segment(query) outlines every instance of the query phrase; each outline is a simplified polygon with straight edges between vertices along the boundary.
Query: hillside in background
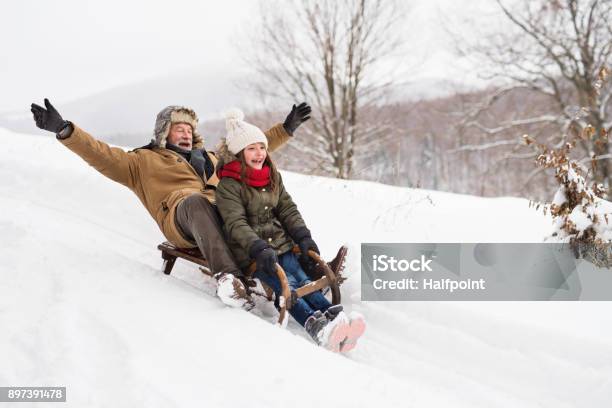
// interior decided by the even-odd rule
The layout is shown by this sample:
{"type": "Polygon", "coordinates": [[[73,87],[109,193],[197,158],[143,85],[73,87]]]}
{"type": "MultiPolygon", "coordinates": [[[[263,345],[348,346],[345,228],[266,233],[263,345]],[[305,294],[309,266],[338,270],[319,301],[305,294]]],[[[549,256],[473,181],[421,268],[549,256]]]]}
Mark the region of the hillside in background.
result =
{"type": "MultiPolygon", "coordinates": [[[[206,136],[208,149],[212,149],[224,134],[225,129],[221,114],[230,107],[238,107],[247,113],[255,113],[267,110],[267,106],[258,101],[244,86],[248,81],[243,77],[222,72],[215,75],[204,73],[179,74],[172,76],[161,77],[110,89],[106,91],[67,102],[58,102],[53,95],[40,95],[40,101],[32,101],[41,104],[44,97],[48,97],[65,118],[74,122],[107,142],[125,146],[136,147],[145,144],[151,138],[157,113],[170,104],[192,107],[200,117],[200,132],[206,136]]],[[[458,85],[446,81],[428,80],[401,85],[395,90],[392,99],[402,101],[441,96],[450,94],[456,90],[458,85]]],[[[30,113],[29,105],[18,111],[0,112],[0,126],[17,132],[34,133],[36,129],[30,113]]],[[[280,113],[274,115],[273,122],[282,122],[289,111],[293,102],[289,101],[280,113]]]]}
{"type": "MultiPolygon", "coordinates": [[[[536,200],[549,201],[557,188],[552,174],[536,169],[534,151],[522,144],[522,135],[557,135],[555,128],[529,124],[491,135],[466,125],[466,113],[495,90],[468,91],[451,82],[427,82],[401,87],[397,101],[364,110],[362,120],[373,125],[384,124],[390,130],[377,140],[357,148],[352,179],[373,181],[397,186],[421,188],[489,197],[502,196],[526,197],[536,200]],[[495,148],[484,148],[497,143],[501,144],[495,148]],[[415,92],[422,85],[422,93],[415,92]]],[[[156,115],[160,109],[170,103],[181,103],[194,108],[200,117],[199,133],[204,136],[207,149],[214,150],[220,138],[226,134],[222,112],[231,106],[240,107],[246,112],[246,120],[264,129],[283,121],[292,106],[289,102],[285,108],[271,110],[251,99],[242,97],[249,92],[239,89],[240,79],[221,76],[215,79],[195,75],[190,77],[167,78],[119,88],[57,107],[63,115],[104,141],[133,148],[147,144],[151,139],[156,115]]],[[[313,155],[310,148],[309,122],[296,132],[296,141],[277,155],[278,162],[288,170],[324,176],[335,176],[330,172],[322,169],[321,162],[330,158],[313,155]]],[[[484,123],[492,129],[517,116],[545,114],[547,107],[543,100],[525,91],[517,90],[491,110],[484,123]]],[[[27,133],[43,132],[36,129],[30,114],[0,114],[0,126],[27,133]]]]}
{"type": "MultiPolygon", "coordinates": [[[[226,73],[220,73],[216,75],[206,74],[190,73],[158,78],[115,88],[66,103],[57,102],[53,95],[40,95],[40,104],[44,97],[49,97],[65,118],[73,121],[104,140],[113,143],[134,147],[146,144],[152,135],[156,116],[161,109],[172,104],[192,107],[198,114],[202,123],[213,118],[218,118],[221,111],[230,106],[242,106],[247,105],[244,93],[235,86],[235,77],[226,73]]],[[[18,131],[32,133],[36,130],[27,105],[22,111],[0,114],[0,126],[18,131]]]]}

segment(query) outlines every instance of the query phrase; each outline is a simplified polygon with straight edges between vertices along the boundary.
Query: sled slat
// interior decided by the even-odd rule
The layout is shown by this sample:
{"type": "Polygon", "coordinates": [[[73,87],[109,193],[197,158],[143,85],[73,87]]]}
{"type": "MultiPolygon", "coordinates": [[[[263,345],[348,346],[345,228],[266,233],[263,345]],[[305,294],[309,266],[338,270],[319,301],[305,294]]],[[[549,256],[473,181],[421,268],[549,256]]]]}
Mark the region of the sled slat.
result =
{"type": "MultiPolygon", "coordinates": [[[[184,250],[178,250],[175,248],[167,245],[165,243],[158,245],[158,249],[162,251],[177,257],[185,259],[189,261],[208,268],[208,264],[207,260],[202,257],[198,257],[193,254],[189,253],[184,250]]],[[[196,252],[194,249],[189,252],[196,252]]]]}
{"type": "Polygon", "coordinates": [[[301,298],[309,294],[325,288],[325,287],[329,286],[329,279],[325,276],[315,281],[305,285],[299,288],[295,291],[297,296],[301,298]]]}

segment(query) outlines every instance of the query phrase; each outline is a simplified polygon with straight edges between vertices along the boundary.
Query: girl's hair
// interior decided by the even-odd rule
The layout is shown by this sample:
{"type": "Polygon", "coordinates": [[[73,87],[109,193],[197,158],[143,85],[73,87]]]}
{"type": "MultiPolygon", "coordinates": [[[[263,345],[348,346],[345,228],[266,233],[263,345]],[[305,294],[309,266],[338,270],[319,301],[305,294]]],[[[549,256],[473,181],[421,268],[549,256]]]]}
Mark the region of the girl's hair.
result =
{"type": "MultiPolygon", "coordinates": [[[[279,176],[276,167],[273,162],[266,148],[266,157],[264,161],[264,165],[268,165],[270,168],[270,190],[275,191],[278,186],[279,180],[279,176]]],[[[244,149],[238,153],[237,157],[241,167],[240,174],[241,182],[246,185],[247,173],[248,164],[246,162],[244,155],[244,149]]]]}

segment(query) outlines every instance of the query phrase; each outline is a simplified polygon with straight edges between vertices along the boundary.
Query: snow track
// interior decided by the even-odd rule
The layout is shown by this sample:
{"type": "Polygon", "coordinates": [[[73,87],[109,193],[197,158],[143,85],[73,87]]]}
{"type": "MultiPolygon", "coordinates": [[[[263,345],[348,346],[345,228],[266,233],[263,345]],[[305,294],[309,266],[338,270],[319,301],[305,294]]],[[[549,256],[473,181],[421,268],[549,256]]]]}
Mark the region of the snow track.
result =
{"type": "Polygon", "coordinates": [[[0,324],[0,386],[66,385],[69,407],[158,407],[315,406],[516,407],[606,407],[612,399],[612,306],[605,302],[558,303],[550,302],[359,302],[359,243],[364,242],[539,242],[550,227],[550,220],[528,207],[526,199],[489,199],[284,173],[284,180],[327,259],[341,243],[349,244],[348,280],[342,289],[345,306],[365,314],[369,328],[356,350],[344,357],[314,347],[294,321],[286,331],[274,327],[274,316],[261,317],[225,307],[213,297],[214,285],[193,266],[179,261],[171,277],[160,273],[161,258],[155,246],[164,239],[133,193],[98,174],[52,138],[0,131],[4,147],[0,154],[0,324]]]}

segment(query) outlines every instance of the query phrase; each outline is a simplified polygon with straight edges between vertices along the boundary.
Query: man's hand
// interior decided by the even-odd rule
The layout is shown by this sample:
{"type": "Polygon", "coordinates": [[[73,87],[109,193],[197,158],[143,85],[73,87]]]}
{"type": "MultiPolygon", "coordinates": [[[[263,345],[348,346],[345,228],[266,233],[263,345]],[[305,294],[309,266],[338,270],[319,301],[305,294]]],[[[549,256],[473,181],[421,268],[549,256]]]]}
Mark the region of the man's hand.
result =
{"type": "Polygon", "coordinates": [[[304,102],[297,106],[294,104],[291,111],[285,120],[283,126],[286,131],[289,135],[293,135],[296,129],[304,122],[310,119],[311,107],[304,102]]]}
{"type": "Polygon", "coordinates": [[[38,128],[58,134],[62,129],[69,125],[69,122],[65,121],[58,112],[51,104],[47,98],[45,98],[44,102],[46,109],[34,103],[31,104],[31,112],[33,113],[34,119],[38,128]]]}

